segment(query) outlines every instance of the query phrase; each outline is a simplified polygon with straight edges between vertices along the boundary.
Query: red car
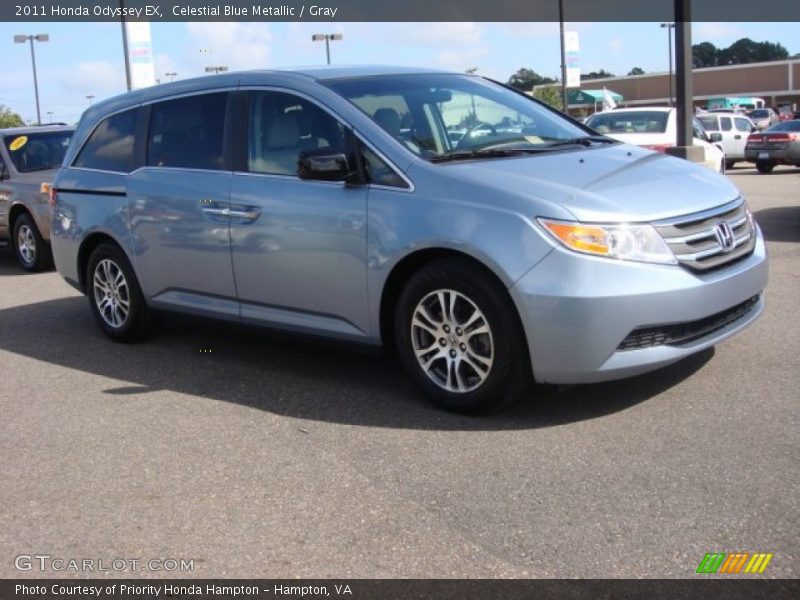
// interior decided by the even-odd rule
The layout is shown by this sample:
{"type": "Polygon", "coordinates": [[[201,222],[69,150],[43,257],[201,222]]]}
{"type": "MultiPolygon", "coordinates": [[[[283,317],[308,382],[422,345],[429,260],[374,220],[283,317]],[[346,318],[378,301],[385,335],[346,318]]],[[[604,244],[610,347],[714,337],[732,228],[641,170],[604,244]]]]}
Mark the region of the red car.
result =
{"type": "Polygon", "coordinates": [[[769,173],[778,164],[786,164],[800,166],[800,119],[780,122],[760,132],[753,133],[748,137],[745,149],[746,160],[756,163],[757,170],[762,173],[769,173]]]}

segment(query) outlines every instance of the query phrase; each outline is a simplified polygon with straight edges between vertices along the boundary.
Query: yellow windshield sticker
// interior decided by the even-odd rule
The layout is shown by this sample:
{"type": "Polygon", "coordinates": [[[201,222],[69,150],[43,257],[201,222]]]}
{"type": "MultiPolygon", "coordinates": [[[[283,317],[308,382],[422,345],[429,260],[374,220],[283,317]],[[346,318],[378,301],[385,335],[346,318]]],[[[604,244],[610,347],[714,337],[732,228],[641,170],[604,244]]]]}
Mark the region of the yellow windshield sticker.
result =
{"type": "Polygon", "coordinates": [[[18,150],[26,144],[28,140],[28,136],[19,136],[10,143],[9,148],[10,151],[14,151],[18,150]]]}
{"type": "Polygon", "coordinates": [[[524,136],[526,141],[533,144],[539,144],[543,143],[543,141],[540,137],[536,136],[532,136],[528,135],[529,136],[524,136]]]}

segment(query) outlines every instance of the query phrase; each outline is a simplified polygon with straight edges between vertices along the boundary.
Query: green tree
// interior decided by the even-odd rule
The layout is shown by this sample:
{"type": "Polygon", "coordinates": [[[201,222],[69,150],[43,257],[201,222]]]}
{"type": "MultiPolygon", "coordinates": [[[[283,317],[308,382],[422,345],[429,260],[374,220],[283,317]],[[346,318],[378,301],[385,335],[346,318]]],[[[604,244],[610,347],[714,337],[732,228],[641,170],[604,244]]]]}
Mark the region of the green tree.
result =
{"type": "Polygon", "coordinates": [[[585,74],[581,74],[581,80],[589,80],[607,78],[616,76],[613,73],[605,71],[603,68],[598,71],[593,71],[585,74]]]}
{"type": "Polygon", "coordinates": [[[628,72],[628,76],[638,75],[642,75],[646,73],[645,72],[642,68],[638,67],[634,67],[628,72]]]}
{"type": "Polygon", "coordinates": [[[718,64],[722,65],[733,64],[744,64],[756,62],[762,62],[787,59],[789,55],[787,50],[780,43],[764,42],[756,42],[748,38],[743,38],[733,43],[729,48],[718,51],[718,64]]]}
{"type": "Polygon", "coordinates": [[[716,66],[718,58],[718,50],[715,45],[709,42],[703,42],[692,46],[693,66],[697,68],[716,66]]]}
{"type": "Polygon", "coordinates": [[[22,118],[19,114],[13,112],[7,107],[3,105],[0,105],[0,128],[17,127],[22,126],[25,124],[22,118]]]}
{"type": "Polygon", "coordinates": [[[782,60],[789,58],[789,54],[786,48],[779,43],[767,42],[756,42],[748,38],[742,38],[726,48],[717,48],[709,42],[703,42],[692,46],[693,65],[697,68],[726,65],[731,65],[782,60]]]}
{"type": "Polygon", "coordinates": [[[563,110],[563,104],[560,90],[558,86],[538,87],[533,93],[534,98],[539,100],[558,110],[563,110]]]}
{"type": "Polygon", "coordinates": [[[526,68],[521,68],[508,79],[508,85],[522,91],[528,91],[532,90],[534,86],[539,85],[553,83],[556,81],[551,78],[542,76],[530,69],[526,68]]]}

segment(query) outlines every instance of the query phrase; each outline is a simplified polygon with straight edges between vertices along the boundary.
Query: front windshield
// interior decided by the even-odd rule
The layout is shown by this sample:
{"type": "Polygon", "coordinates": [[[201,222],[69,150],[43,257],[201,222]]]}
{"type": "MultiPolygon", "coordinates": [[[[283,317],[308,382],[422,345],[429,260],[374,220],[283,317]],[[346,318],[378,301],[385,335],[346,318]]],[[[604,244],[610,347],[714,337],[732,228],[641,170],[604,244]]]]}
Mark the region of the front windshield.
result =
{"type": "Polygon", "coordinates": [[[769,116],[769,115],[768,111],[764,110],[753,110],[751,113],[751,117],[758,118],[765,118],[769,116]]]}
{"type": "Polygon", "coordinates": [[[23,173],[59,168],[62,163],[73,132],[69,131],[60,131],[58,132],[37,132],[20,135],[6,135],[4,141],[9,155],[17,171],[23,173]]]}
{"type": "Polygon", "coordinates": [[[326,81],[326,85],[354,104],[412,152],[426,159],[435,160],[463,154],[505,150],[510,152],[545,151],[555,143],[562,149],[566,141],[587,137],[587,131],[543,107],[531,99],[483,79],[455,74],[418,74],[414,75],[364,77],[326,81]]]}

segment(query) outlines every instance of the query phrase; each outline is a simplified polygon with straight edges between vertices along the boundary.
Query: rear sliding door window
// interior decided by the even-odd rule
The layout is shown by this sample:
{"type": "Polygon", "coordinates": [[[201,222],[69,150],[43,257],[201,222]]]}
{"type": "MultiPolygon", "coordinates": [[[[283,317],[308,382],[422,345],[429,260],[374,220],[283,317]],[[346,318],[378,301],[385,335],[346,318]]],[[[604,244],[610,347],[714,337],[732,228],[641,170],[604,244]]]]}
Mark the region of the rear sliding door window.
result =
{"type": "Polygon", "coordinates": [[[134,138],[138,108],[118,113],[101,121],[89,138],[74,163],[75,167],[127,173],[133,169],[133,158],[134,138]]]}
{"type": "Polygon", "coordinates": [[[148,143],[147,162],[148,166],[189,168],[219,170],[224,169],[223,140],[224,125],[228,93],[214,93],[187,97],[156,103],[152,108],[148,143]]]}

